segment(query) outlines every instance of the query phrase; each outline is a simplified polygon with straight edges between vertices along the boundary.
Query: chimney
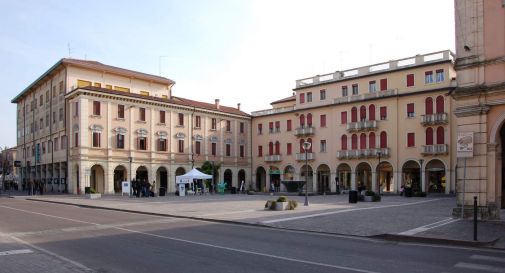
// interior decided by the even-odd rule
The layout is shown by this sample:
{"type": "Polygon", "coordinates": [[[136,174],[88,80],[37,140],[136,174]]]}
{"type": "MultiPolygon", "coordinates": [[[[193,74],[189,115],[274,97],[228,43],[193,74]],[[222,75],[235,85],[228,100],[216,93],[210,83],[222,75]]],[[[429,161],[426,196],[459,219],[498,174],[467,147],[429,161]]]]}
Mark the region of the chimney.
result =
{"type": "Polygon", "coordinates": [[[240,109],[241,103],[237,103],[237,108],[240,112],[240,109]]]}
{"type": "Polygon", "coordinates": [[[220,104],[220,100],[219,99],[215,99],[215,105],[218,110],[220,107],[219,102],[220,104]]]}

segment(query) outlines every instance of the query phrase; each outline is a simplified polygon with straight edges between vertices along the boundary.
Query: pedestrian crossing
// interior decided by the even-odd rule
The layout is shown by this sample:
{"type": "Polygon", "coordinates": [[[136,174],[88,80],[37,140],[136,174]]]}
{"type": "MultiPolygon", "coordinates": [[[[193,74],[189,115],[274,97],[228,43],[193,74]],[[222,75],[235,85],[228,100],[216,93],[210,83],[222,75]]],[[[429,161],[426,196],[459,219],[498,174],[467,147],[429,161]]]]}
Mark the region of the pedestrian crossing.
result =
{"type": "Polygon", "coordinates": [[[478,255],[471,255],[467,261],[458,262],[453,266],[460,272],[480,272],[484,273],[488,272],[497,273],[505,273],[505,256],[500,257],[496,256],[478,255]]]}

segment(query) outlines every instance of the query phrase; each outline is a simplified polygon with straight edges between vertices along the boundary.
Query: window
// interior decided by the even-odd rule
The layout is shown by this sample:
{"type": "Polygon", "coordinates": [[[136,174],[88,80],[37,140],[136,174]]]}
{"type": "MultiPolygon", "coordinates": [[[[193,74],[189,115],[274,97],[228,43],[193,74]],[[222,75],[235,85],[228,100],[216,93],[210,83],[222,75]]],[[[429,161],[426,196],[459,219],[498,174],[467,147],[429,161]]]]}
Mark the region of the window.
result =
{"type": "Polygon", "coordinates": [[[149,92],[145,91],[140,91],[140,95],[147,96],[149,96],[149,92]]]}
{"type": "Polygon", "coordinates": [[[377,90],[376,81],[369,81],[369,92],[371,93],[375,93],[377,90]]]}
{"type": "Polygon", "coordinates": [[[360,136],[360,149],[366,149],[367,147],[367,137],[365,133],[362,133],[360,136]]]}
{"type": "Polygon", "coordinates": [[[78,88],[89,86],[93,85],[92,84],[90,81],[78,80],[77,80],[77,84],[78,88]]]}
{"type": "Polygon", "coordinates": [[[387,133],[384,131],[382,131],[380,135],[380,148],[387,148],[387,133]]]}
{"type": "Polygon", "coordinates": [[[118,119],[124,119],[125,115],[125,106],[123,105],[118,105],[118,109],[117,114],[118,119]]]}
{"type": "Polygon", "coordinates": [[[229,157],[230,155],[231,157],[231,144],[227,143],[225,146],[226,153],[224,154],[229,157]]]}
{"type": "Polygon", "coordinates": [[[425,141],[426,145],[433,145],[433,129],[430,127],[429,126],[426,130],[426,137],[425,141]]]}
{"type": "Polygon", "coordinates": [[[183,113],[179,113],[178,116],[178,125],[180,126],[184,126],[184,115],[183,113]]]}
{"type": "Polygon", "coordinates": [[[274,131],[274,122],[269,122],[269,133],[273,133],[274,131]]]}
{"type": "Polygon", "coordinates": [[[305,126],[305,117],[302,113],[302,115],[300,115],[299,119],[300,123],[300,127],[304,128],[305,126]]]}
{"type": "Polygon", "coordinates": [[[200,141],[196,141],[195,144],[195,153],[196,155],[200,155],[201,153],[201,143],[200,141]]]}
{"type": "MultiPolygon", "coordinates": [[[[130,92],[130,89],[128,88],[118,86],[114,86],[114,90],[124,92],[130,92]]],[[[149,95],[148,91],[147,94],[142,94],[141,92],[141,95],[149,95]]]]}
{"type": "Polygon", "coordinates": [[[433,99],[431,97],[427,97],[425,100],[425,114],[428,115],[432,115],[433,113],[433,99]]]}
{"type": "Polygon", "coordinates": [[[341,124],[346,124],[347,122],[347,113],[348,112],[344,111],[342,112],[341,113],[341,124]]]}
{"type": "Polygon", "coordinates": [[[217,126],[217,122],[216,118],[212,118],[211,121],[211,130],[216,130],[217,126]]]}
{"type": "Polygon", "coordinates": [[[59,147],[59,141],[58,143],[59,138],[54,138],[53,143],[53,145],[54,151],[58,151],[59,147]]]}
{"type": "Polygon", "coordinates": [[[52,89],[52,96],[53,98],[56,97],[56,86],[53,86],[52,89]]]}
{"type": "Polygon", "coordinates": [[[143,108],[139,108],[139,120],[141,121],[145,121],[146,119],[146,112],[145,110],[147,109],[143,108]]]}
{"type": "Polygon", "coordinates": [[[226,130],[227,132],[231,132],[231,121],[230,120],[226,120],[226,130]]]}
{"type": "Polygon", "coordinates": [[[369,135],[369,149],[375,149],[376,147],[376,137],[374,132],[371,132],[369,135]]]}
{"type": "Polygon", "coordinates": [[[356,107],[352,107],[351,112],[351,122],[357,122],[357,109],[356,107]]]}
{"type": "Polygon", "coordinates": [[[39,102],[39,106],[42,106],[43,104],[43,95],[40,95],[39,102]]]}
{"type": "Polygon", "coordinates": [[[165,111],[159,111],[159,121],[161,124],[165,124],[165,111]]]}
{"type": "Polygon", "coordinates": [[[415,133],[408,133],[407,136],[407,147],[415,147],[415,133]]]}
{"type": "Polygon", "coordinates": [[[381,108],[380,106],[380,119],[382,120],[386,120],[387,118],[387,108],[386,106],[382,106],[381,108]]]}
{"type": "Polygon", "coordinates": [[[287,155],[291,155],[292,153],[292,143],[287,143],[286,151],[287,155]]]}
{"type": "Polygon", "coordinates": [[[45,154],[46,152],[46,142],[42,142],[42,154],[45,154]]]}
{"type": "Polygon", "coordinates": [[[358,88],[358,84],[353,84],[352,87],[352,95],[357,95],[359,92],[358,88]]]}
{"type": "Polygon", "coordinates": [[[443,69],[439,69],[437,70],[436,71],[436,81],[437,83],[442,82],[445,80],[444,77],[444,71],[443,69]]]}
{"type": "Polygon", "coordinates": [[[116,148],[120,149],[124,149],[125,145],[125,136],[121,134],[117,134],[116,137],[116,148]]]}
{"type": "Polygon", "coordinates": [[[245,131],[245,126],[244,122],[240,122],[239,128],[239,132],[242,133],[246,132],[245,131]]]}
{"type": "Polygon", "coordinates": [[[415,103],[411,103],[407,104],[407,117],[415,117],[414,104],[415,103]]]}
{"type": "Polygon", "coordinates": [[[360,108],[360,121],[365,121],[366,119],[366,106],[362,105],[360,108]]]}
{"type": "Polygon", "coordinates": [[[312,92],[307,92],[307,102],[312,102],[312,92]]]}
{"type": "Polygon", "coordinates": [[[443,96],[438,96],[436,99],[436,113],[439,114],[444,113],[444,100],[443,96]]]}
{"type": "Polygon", "coordinates": [[[98,116],[100,116],[101,112],[100,110],[101,110],[100,108],[101,104],[100,106],[100,101],[93,101],[93,115],[98,116]]]}
{"type": "Polygon", "coordinates": [[[269,142],[269,146],[268,155],[273,155],[274,153],[274,146],[273,142],[269,142]]]}
{"type": "Polygon", "coordinates": [[[239,154],[240,158],[244,158],[245,154],[245,149],[244,145],[240,145],[239,148],[239,154]]]}
{"type": "Polygon", "coordinates": [[[258,124],[257,127],[258,131],[258,135],[259,133],[261,136],[262,132],[262,124],[258,124]]]}
{"type": "Polygon", "coordinates": [[[305,94],[304,93],[300,93],[299,96],[299,100],[301,104],[304,103],[305,103],[305,94]]]}
{"type": "Polygon", "coordinates": [[[63,94],[64,90],[63,81],[60,81],[59,84],[59,94],[63,94]]]}
{"type": "Polygon", "coordinates": [[[94,86],[97,87],[101,88],[101,83],[96,82],[95,81],[94,86]]]}
{"type": "Polygon", "coordinates": [[[195,116],[195,128],[201,128],[201,116],[195,116]]]}
{"type": "Polygon", "coordinates": [[[342,97],[347,97],[348,95],[348,87],[346,86],[342,86],[342,97]]]}
{"type": "Polygon", "coordinates": [[[326,140],[320,140],[320,152],[326,152],[326,140]]]}
{"type": "Polygon", "coordinates": [[[74,135],[74,147],[78,147],[79,145],[78,146],[79,142],[78,137],[79,136],[78,132],[75,132],[74,135]]]}
{"type": "Polygon", "coordinates": [[[147,137],[139,137],[138,140],[138,146],[137,144],[138,150],[147,150],[147,137]]]}
{"type": "Polygon", "coordinates": [[[388,85],[387,84],[387,79],[381,79],[380,82],[380,90],[383,91],[387,90],[388,85]]]}
{"type": "Polygon", "coordinates": [[[280,132],[280,121],[276,121],[275,124],[275,132],[280,132]]]}
{"type": "Polygon", "coordinates": [[[261,144],[259,147],[258,145],[258,156],[261,157],[263,156],[262,148],[261,144]]]}
{"type": "Polygon", "coordinates": [[[280,142],[278,141],[276,141],[275,146],[275,155],[280,155],[280,142]]]}
{"type": "Polygon", "coordinates": [[[44,101],[49,102],[49,98],[50,98],[49,94],[49,90],[47,90],[46,93],[46,100],[44,101]]]}
{"type": "Polygon", "coordinates": [[[326,115],[320,115],[320,127],[326,127],[326,115]]]}
{"type": "Polygon", "coordinates": [[[444,132],[444,128],[442,127],[438,127],[436,133],[437,144],[443,144],[445,143],[444,132]]]}
{"type": "Polygon", "coordinates": [[[291,120],[287,120],[286,125],[287,131],[291,131],[292,129],[292,121],[291,120]]]}
{"type": "Polygon", "coordinates": [[[358,138],[356,134],[353,134],[351,138],[351,139],[352,150],[357,150],[358,148],[358,138]]]}
{"type": "Polygon", "coordinates": [[[375,121],[375,106],[376,105],[373,104],[369,105],[369,120],[373,121],[374,119],[375,121]]]}
{"type": "Polygon", "coordinates": [[[56,113],[54,110],[52,113],[52,123],[55,124],[56,122],[56,113]]]}
{"type": "Polygon", "coordinates": [[[341,150],[347,150],[347,135],[342,135],[341,138],[341,150]]]}
{"type": "Polygon", "coordinates": [[[159,138],[161,139],[158,139],[158,151],[167,151],[167,140],[163,138],[159,138]]]}
{"type": "Polygon", "coordinates": [[[112,85],[106,84],[106,89],[108,89],[112,90],[112,85]]]}
{"type": "Polygon", "coordinates": [[[74,105],[74,117],[78,117],[79,109],[79,105],[78,101],[77,101],[73,103],[74,105]]]}
{"type": "Polygon", "coordinates": [[[67,136],[61,136],[61,148],[62,150],[67,148],[67,136]]]}
{"type": "Polygon", "coordinates": [[[426,71],[425,74],[425,84],[428,84],[433,83],[433,72],[431,71],[426,71]]]}
{"type": "Polygon", "coordinates": [[[214,156],[216,156],[217,152],[217,143],[211,143],[211,154],[214,156]]]}
{"type": "Polygon", "coordinates": [[[325,100],[326,98],[326,90],[324,89],[322,90],[320,90],[320,100],[325,100]]]}
{"type": "Polygon", "coordinates": [[[64,108],[60,108],[59,111],[59,121],[63,121],[64,114],[63,109],[64,108]]]}
{"type": "Polygon", "coordinates": [[[43,121],[42,117],[39,121],[39,125],[41,130],[43,129],[43,121]]]}
{"type": "Polygon", "coordinates": [[[178,142],[178,152],[180,153],[184,153],[184,141],[183,139],[179,139],[178,142]]]}
{"type": "Polygon", "coordinates": [[[93,132],[92,135],[92,147],[100,147],[100,132],[93,132]]]}
{"type": "Polygon", "coordinates": [[[411,87],[414,86],[414,74],[409,74],[406,76],[407,86],[407,87],[411,87]]]}

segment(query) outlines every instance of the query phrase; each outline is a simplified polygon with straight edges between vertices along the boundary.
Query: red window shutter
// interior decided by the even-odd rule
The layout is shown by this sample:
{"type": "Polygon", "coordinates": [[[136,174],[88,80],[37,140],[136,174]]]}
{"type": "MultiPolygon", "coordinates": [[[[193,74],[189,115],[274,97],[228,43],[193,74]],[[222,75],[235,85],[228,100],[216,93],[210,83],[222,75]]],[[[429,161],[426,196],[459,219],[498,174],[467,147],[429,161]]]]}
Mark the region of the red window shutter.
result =
{"type": "Polygon", "coordinates": [[[346,135],[342,135],[341,140],[341,150],[347,150],[347,137],[346,135]]]}
{"type": "Polygon", "coordinates": [[[275,155],[280,155],[280,143],[277,141],[275,144],[275,155]]]}
{"type": "Polygon", "coordinates": [[[366,149],[366,134],[362,133],[360,136],[360,149],[366,149]]]}
{"type": "Polygon", "coordinates": [[[407,77],[407,87],[415,86],[414,85],[414,74],[408,74],[407,77]]]}
{"type": "Polygon", "coordinates": [[[429,127],[429,128],[426,129],[426,145],[433,145],[433,129],[429,127]]]}
{"type": "Polygon", "coordinates": [[[436,132],[437,138],[437,144],[444,144],[445,140],[444,139],[444,128],[442,127],[438,127],[436,132]]]}
{"type": "Polygon", "coordinates": [[[383,120],[387,119],[387,108],[386,106],[382,106],[381,108],[380,106],[380,116],[381,120],[383,120]]]}
{"type": "Polygon", "coordinates": [[[408,133],[407,138],[408,138],[407,141],[408,139],[407,143],[408,141],[407,146],[410,147],[414,147],[415,145],[415,134],[413,133],[408,133]]]}
{"type": "Polygon", "coordinates": [[[375,105],[373,104],[372,103],[369,107],[369,120],[375,120],[375,105]]]}
{"type": "Polygon", "coordinates": [[[443,73],[444,71],[444,69],[438,69],[437,68],[436,73],[443,73]]]}
{"type": "Polygon", "coordinates": [[[343,112],[341,112],[341,124],[346,124],[347,122],[347,112],[345,111],[343,112]]]}
{"type": "Polygon", "coordinates": [[[308,114],[307,115],[307,124],[310,128],[312,125],[312,114],[310,113],[308,114]]]}
{"type": "Polygon", "coordinates": [[[439,113],[444,113],[444,100],[443,96],[438,96],[436,99],[436,111],[437,115],[439,113]]]}
{"type": "Polygon", "coordinates": [[[384,130],[382,133],[381,131],[380,138],[380,148],[387,148],[387,134],[384,130]]]}
{"type": "Polygon", "coordinates": [[[304,153],[303,145],[304,141],[304,139],[300,139],[299,145],[300,151],[300,153],[304,153]]]}
{"type": "Polygon", "coordinates": [[[320,126],[322,127],[326,127],[326,115],[321,115],[320,118],[320,126]]]}
{"type": "Polygon", "coordinates": [[[274,154],[273,151],[274,147],[272,142],[270,142],[269,145],[269,155],[273,155],[274,154]]]}
{"type": "Polygon", "coordinates": [[[280,128],[280,121],[276,121],[275,123],[275,127],[278,128],[280,128]]]}
{"type": "Polygon", "coordinates": [[[287,131],[291,131],[292,129],[292,124],[291,120],[287,120],[287,131]]]}
{"type": "Polygon", "coordinates": [[[305,117],[302,113],[302,116],[301,114],[299,118],[300,122],[300,127],[304,127],[305,123],[305,117]]]}
{"type": "Polygon", "coordinates": [[[258,124],[258,132],[261,133],[262,131],[262,124],[258,124]]]}
{"type": "Polygon", "coordinates": [[[292,154],[292,144],[291,143],[287,143],[287,154],[290,155],[292,154]]]}
{"type": "Polygon", "coordinates": [[[358,140],[358,138],[356,134],[353,134],[352,137],[352,150],[356,150],[358,146],[357,142],[358,140]]]}
{"type": "Polygon", "coordinates": [[[431,71],[427,71],[426,70],[425,75],[431,75],[434,73],[431,71]]]}
{"type": "Polygon", "coordinates": [[[409,103],[408,105],[407,103],[407,113],[413,113],[414,111],[414,105],[413,103],[409,103]]]}
{"type": "Polygon", "coordinates": [[[433,113],[433,101],[431,97],[427,97],[425,100],[425,114],[428,115],[434,114],[433,113]]]}
{"type": "Polygon", "coordinates": [[[354,106],[351,110],[351,122],[357,122],[357,108],[355,107],[354,106]]]}
{"type": "Polygon", "coordinates": [[[371,132],[369,135],[369,148],[371,149],[375,149],[376,147],[376,137],[374,132],[371,132]]]}
{"type": "Polygon", "coordinates": [[[364,105],[360,107],[360,120],[365,120],[366,118],[366,108],[364,105]]]}
{"type": "Polygon", "coordinates": [[[380,82],[380,90],[382,91],[387,90],[387,79],[381,79],[380,82]]]}
{"type": "Polygon", "coordinates": [[[305,94],[304,93],[300,93],[299,97],[300,103],[304,103],[305,101],[305,94]]]}
{"type": "Polygon", "coordinates": [[[262,146],[258,146],[258,156],[260,156],[261,158],[262,154],[262,146]]]}
{"type": "Polygon", "coordinates": [[[274,125],[274,123],[273,122],[269,122],[269,129],[273,129],[274,125]]]}
{"type": "MultiPolygon", "coordinates": [[[[312,151],[313,145],[311,145],[308,151],[308,153],[312,153],[312,151]]],[[[312,139],[310,138],[308,138],[307,141],[308,142],[312,144],[312,139]]]]}

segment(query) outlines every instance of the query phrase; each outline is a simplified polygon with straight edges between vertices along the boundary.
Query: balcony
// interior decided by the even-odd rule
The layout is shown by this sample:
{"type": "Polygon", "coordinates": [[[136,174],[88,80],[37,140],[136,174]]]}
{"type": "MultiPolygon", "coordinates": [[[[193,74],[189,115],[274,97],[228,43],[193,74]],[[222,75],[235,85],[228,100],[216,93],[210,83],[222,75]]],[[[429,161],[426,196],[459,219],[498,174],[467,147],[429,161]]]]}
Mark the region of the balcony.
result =
{"type": "Polygon", "coordinates": [[[373,130],[377,129],[377,121],[375,120],[369,121],[371,120],[367,120],[363,121],[347,123],[347,131],[349,132],[366,131],[373,130]]]}
{"type": "MultiPolygon", "coordinates": [[[[305,153],[297,153],[296,156],[296,160],[299,161],[304,161],[306,160],[305,153]]],[[[307,160],[314,160],[314,154],[310,152],[308,153],[307,154],[307,160]]]]}
{"type": "Polygon", "coordinates": [[[282,156],[280,155],[268,155],[264,156],[264,161],[267,162],[278,162],[282,161],[282,156]]]}
{"type": "Polygon", "coordinates": [[[388,148],[375,148],[371,149],[363,149],[349,150],[345,150],[337,151],[337,158],[340,159],[345,159],[364,158],[378,158],[380,153],[381,158],[386,158],[390,156],[390,149],[388,148]]]}
{"type": "Polygon", "coordinates": [[[422,148],[422,152],[420,152],[424,155],[435,155],[448,154],[448,144],[436,144],[434,145],[423,145],[422,148]]]}
{"type": "Polygon", "coordinates": [[[435,113],[437,114],[426,115],[422,115],[422,119],[421,121],[422,125],[430,125],[447,124],[448,122],[448,114],[446,113],[435,113]]]}
{"type": "Polygon", "coordinates": [[[277,114],[282,113],[289,112],[294,110],[294,106],[290,106],[288,107],[276,108],[263,110],[257,111],[252,112],[251,115],[255,117],[262,116],[277,114]]]}
{"type": "Polygon", "coordinates": [[[295,136],[305,136],[314,135],[315,128],[313,127],[301,127],[296,129],[295,130],[295,136]]]}

